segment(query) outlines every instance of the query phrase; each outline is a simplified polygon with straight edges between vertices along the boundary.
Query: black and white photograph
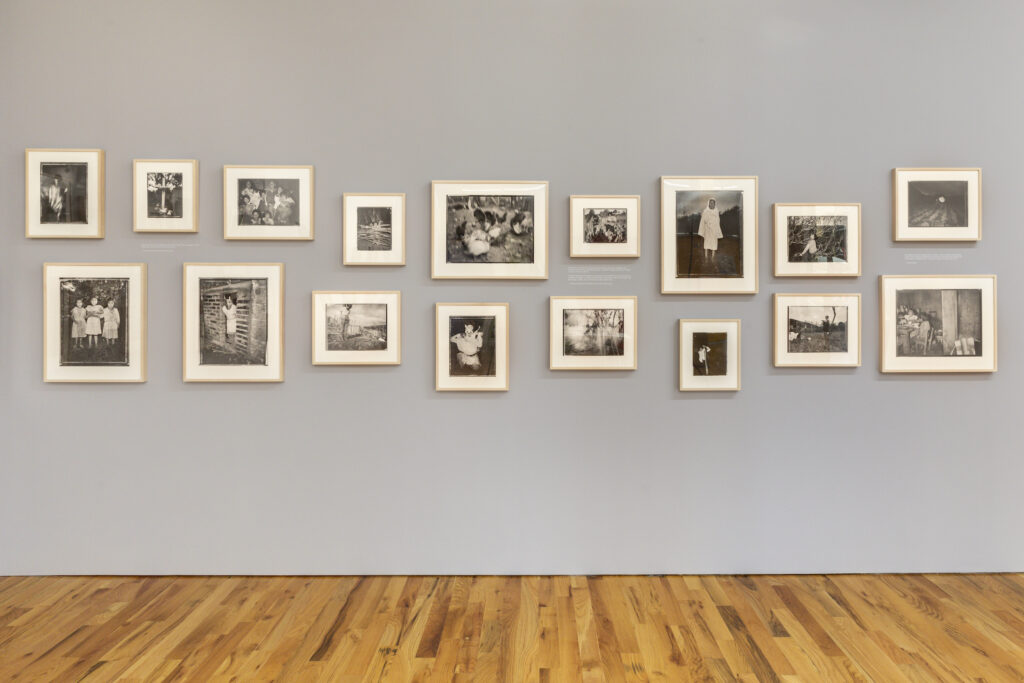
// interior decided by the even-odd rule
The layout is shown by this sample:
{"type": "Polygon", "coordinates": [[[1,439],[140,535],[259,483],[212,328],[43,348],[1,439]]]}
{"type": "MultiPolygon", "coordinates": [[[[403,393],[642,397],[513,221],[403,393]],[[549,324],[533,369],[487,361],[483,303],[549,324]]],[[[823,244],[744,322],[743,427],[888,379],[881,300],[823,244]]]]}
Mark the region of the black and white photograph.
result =
{"type": "Polygon", "coordinates": [[[793,353],[827,353],[844,352],[848,350],[847,328],[848,324],[848,308],[844,306],[806,306],[792,305],[787,307],[788,331],[788,352],[793,353]]]}
{"type": "Polygon", "coordinates": [[[147,196],[147,217],[160,219],[167,218],[183,218],[183,174],[179,172],[150,172],[146,174],[147,196]]]}
{"type": "Polygon", "coordinates": [[[133,164],[133,230],[137,232],[170,233],[196,232],[198,227],[198,160],[157,159],[134,159],[133,164]]]}
{"type": "Polygon", "coordinates": [[[757,177],[711,178],[662,177],[663,293],[751,293],[756,291],[756,261],[757,177]]]}
{"type": "Polygon", "coordinates": [[[625,318],[625,310],[621,308],[604,308],[570,309],[562,310],[563,353],[567,356],[624,356],[625,318]]]}
{"type": "Polygon", "coordinates": [[[84,224],[88,222],[88,164],[84,162],[72,163],[48,163],[44,162],[39,164],[40,192],[40,224],[54,224],[69,223],[84,224]]]}
{"type": "Polygon", "coordinates": [[[236,180],[238,208],[238,223],[243,225],[262,226],[300,226],[300,214],[303,210],[300,204],[299,183],[298,179],[282,178],[243,178],[236,180]]]}
{"type": "Polygon", "coordinates": [[[451,316],[449,320],[449,376],[467,376],[496,377],[496,341],[495,337],[496,319],[492,316],[451,316]]]}
{"type": "Polygon", "coordinates": [[[199,278],[199,308],[201,315],[200,340],[200,365],[267,365],[268,316],[267,278],[239,279],[199,278]]]}
{"type": "Polygon", "coordinates": [[[146,265],[139,263],[49,263],[44,265],[44,382],[145,382],[146,294],[146,265]]]}
{"type": "Polygon", "coordinates": [[[30,149],[25,150],[25,194],[26,238],[102,238],[104,234],[104,151],[97,149],[30,149]]]}
{"type": "Polygon", "coordinates": [[[400,307],[401,293],[397,291],[313,291],[312,296],[312,365],[400,365],[401,330],[400,325],[400,307]]]}
{"type": "Polygon", "coordinates": [[[232,166],[224,166],[224,239],[257,240],[313,240],[313,166],[232,166]]]}
{"type": "Polygon", "coordinates": [[[436,278],[547,278],[547,183],[510,182],[504,183],[435,181],[432,186],[432,276],[436,278]]]}
{"type": "Polygon", "coordinates": [[[381,351],[387,348],[388,336],[387,303],[333,303],[325,305],[326,347],[327,351],[381,351]]]}
{"type": "Polygon", "coordinates": [[[571,195],[570,200],[570,256],[574,258],[600,257],[613,258],[637,258],[640,253],[640,195],[571,195]]]}
{"type": "Polygon", "coordinates": [[[627,208],[584,208],[584,242],[591,244],[620,244],[627,242],[627,208]]]}
{"type": "Polygon", "coordinates": [[[847,241],[848,221],[846,216],[789,216],[786,225],[787,232],[788,258],[789,263],[846,263],[848,256],[847,241]]]}
{"type": "Polygon", "coordinates": [[[365,266],[399,266],[405,264],[405,193],[343,193],[343,261],[345,265],[365,266]]]}
{"type": "Polygon", "coordinates": [[[776,294],[774,298],[775,316],[775,366],[838,367],[854,367],[860,365],[860,294],[776,294]]]}
{"type": "Polygon", "coordinates": [[[637,298],[629,296],[612,296],[608,297],[586,296],[577,297],[553,296],[550,300],[550,368],[555,370],[633,370],[636,366],[637,298]]]}
{"type": "Polygon", "coordinates": [[[357,251],[390,251],[392,247],[392,208],[387,206],[362,206],[357,208],[357,251]]]}
{"type": "Polygon", "coordinates": [[[679,323],[679,387],[680,391],[736,391],[740,389],[740,375],[739,370],[740,356],[739,339],[741,322],[737,319],[681,319],[679,323]]]}
{"type": "Polygon", "coordinates": [[[981,236],[981,168],[898,168],[893,170],[893,239],[899,241],[978,241],[981,236]]]}
{"type": "Polygon", "coordinates": [[[704,376],[723,376],[728,374],[728,334],[724,332],[692,332],[692,347],[691,360],[693,367],[693,374],[704,376]]]}
{"type": "Polygon", "coordinates": [[[509,328],[508,303],[437,303],[436,308],[436,337],[435,390],[440,391],[507,391],[509,387],[509,328]]]}
{"type": "Polygon", "coordinates": [[[860,275],[861,260],[860,251],[861,234],[860,223],[860,203],[835,204],[775,203],[773,207],[775,234],[774,260],[776,277],[855,277],[860,275]]]}

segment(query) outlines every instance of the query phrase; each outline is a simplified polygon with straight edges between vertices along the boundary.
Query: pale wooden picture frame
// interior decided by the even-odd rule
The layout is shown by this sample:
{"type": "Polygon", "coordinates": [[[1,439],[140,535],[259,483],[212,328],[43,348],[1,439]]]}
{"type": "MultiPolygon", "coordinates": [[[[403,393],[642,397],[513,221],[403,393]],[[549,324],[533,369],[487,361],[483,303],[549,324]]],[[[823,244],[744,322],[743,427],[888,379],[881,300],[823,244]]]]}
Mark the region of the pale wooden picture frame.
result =
{"type": "MultiPolygon", "coordinates": [[[[439,392],[452,391],[508,391],[510,358],[509,349],[509,303],[436,303],[435,308],[435,390],[439,392]],[[452,318],[478,318],[494,318],[494,349],[490,352],[491,358],[481,358],[476,361],[477,365],[489,366],[490,362],[494,362],[494,375],[454,374],[452,370],[457,361],[463,367],[472,368],[474,364],[470,361],[464,362],[461,357],[456,361],[453,356],[463,356],[458,346],[453,347],[452,334],[452,318]]],[[[482,356],[486,345],[474,345],[469,351],[475,350],[482,356]]]]}
{"type": "MultiPolygon", "coordinates": [[[[679,319],[679,391],[684,392],[725,391],[739,391],[741,387],[741,352],[742,344],[740,319],[679,319]],[[723,375],[698,375],[693,368],[694,340],[693,335],[698,333],[727,334],[724,354],[726,361],[727,372],[723,375]]],[[[711,360],[705,355],[705,369],[711,360]]]]}
{"type": "Polygon", "coordinates": [[[758,290],[758,176],[661,176],[661,290],[663,294],[755,294],[758,290]],[[709,260],[703,237],[696,237],[697,228],[692,228],[689,239],[685,241],[690,257],[691,270],[707,271],[711,273],[722,267],[725,273],[731,260],[733,270],[740,272],[739,276],[716,276],[702,272],[695,276],[679,277],[679,246],[682,241],[678,236],[678,192],[692,193],[694,200],[708,199],[740,193],[740,238],[736,247],[743,255],[718,254],[718,241],[723,241],[722,252],[730,251],[727,233],[714,241],[716,248],[709,260]],[[737,261],[743,265],[736,268],[737,261]]]}
{"type": "MultiPolygon", "coordinates": [[[[312,291],[311,345],[312,365],[399,365],[401,361],[401,291],[312,291]],[[365,325],[353,325],[359,328],[359,337],[352,350],[331,349],[329,340],[331,335],[328,307],[334,305],[375,305],[384,307],[384,348],[372,348],[380,343],[379,334],[369,331],[365,325]]],[[[349,325],[347,320],[343,323],[342,336],[349,325]]],[[[360,312],[353,311],[350,316],[360,312]]]]}
{"type": "MultiPolygon", "coordinates": [[[[773,298],[774,320],[774,367],[848,367],[860,367],[862,360],[862,322],[861,295],[857,293],[776,293],[773,298]],[[835,309],[845,308],[844,332],[846,340],[846,350],[831,350],[831,341],[838,316],[835,309]],[[800,329],[791,329],[790,308],[803,309],[822,314],[812,322],[797,317],[792,324],[800,325],[800,329]],[[826,335],[824,324],[818,325],[819,321],[824,322],[824,315],[830,318],[829,331],[826,335]],[[819,349],[823,341],[826,348],[819,349]],[[816,327],[822,327],[822,332],[818,332],[816,327]]],[[[804,313],[793,311],[792,316],[800,316],[804,313]]]]}
{"type": "Polygon", "coordinates": [[[44,263],[43,268],[43,381],[50,383],[141,383],[147,380],[147,268],[146,263],[44,263]],[[88,310],[83,304],[81,317],[76,319],[71,309],[75,296],[87,301],[94,296],[100,300],[99,291],[110,292],[109,281],[124,280],[124,296],[118,296],[119,301],[108,321],[105,308],[97,321],[95,334],[90,332],[84,321],[88,310]],[[103,362],[89,363],[81,357],[93,355],[103,362]],[[66,297],[67,306],[62,305],[61,299],[66,297]]]}
{"type": "Polygon", "coordinates": [[[998,366],[998,341],[996,275],[938,275],[914,274],[910,275],[883,275],[879,277],[879,323],[880,369],[881,373],[995,373],[998,366]],[[933,291],[940,295],[928,302],[924,294],[933,291]],[[949,326],[956,329],[947,335],[949,326]],[[921,346],[922,353],[915,352],[921,346]]]}
{"type": "Polygon", "coordinates": [[[223,220],[225,240],[281,240],[312,241],[315,236],[315,168],[311,165],[224,165],[223,170],[223,220]],[[284,203],[284,210],[288,211],[285,224],[262,223],[248,224],[241,220],[242,215],[252,216],[256,212],[263,217],[260,221],[279,220],[270,214],[283,211],[280,207],[272,209],[273,205],[268,201],[251,203],[243,210],[242,195],[250,190],[266,190],[272,181],[276,188],[281,181],[298,182],[296,191],[287,190],[287,196],[295,203],[284,203]],[[298,224],[289,223],[293,213],[298,213],[298,224]],[[253,181],[252,187],[245,187],[241,185],[249,180],[253,181]],[[252,211],[247,208],[256,204],[252,211]]]}
{"type": "Polygon", "coordinates": [[[892,169],[892,240],[899,242],[960,242],[981,240],[982,227],[982,169],[977,167],[936,167],[930,168],[909,167],[892,169]],[[913,192],[910,183],[934,183],[937,188],[933,191],[913,192]],[[949,186],[943,188],[940,183],[949,186]]]}
{"type": "Polygon", "coordinates": [[[40,239],[102,239],[105,234],[105,152],[101,149],[47,148],[26,148],[25,153],[25,237],[40,239]],[[81,188],[81,177],[85,174],[85,189],[81,188]],[[57,180],[56,189],[51,189],[53,179],[57,180]]]}
{"type": "Polygon", "coordinates": [[[636,370],[638,357],[638,298],[634,296],[550,296],[549,301],[549,369],[554,370],[594,370],[611,371],[636,370]],[[621,341],[616,330],[612,330],[609,334],[595,332],[589,336],[585,332],[579,333],[578,327],[589,319],[596,324],[607,322],[593,316],[587,317],[587,311],[622,311],[622,319],[610,323],[622,326],[621,341]],[[569,327],[576,328],[572,340],[566,337],[567,320],[573,322],[569,327]],[[608,348],[609,344],[614,351],[610,354],[588,352],[608,348]],[[579,353],[565,353],[570,346],[579,353]],[[621,344],[621,353],[615,353],[621,344]]]}
{"type": "Polygon", "coordinates": [[[548,279],[549,219],[549,189],[547,181],[433,181],[431,187],[431,278],[436,279],[548,279]],[[449,212],[448,197],[486,197],[503,199],[532,197],[532,209],[525,211],[515,207],[495,207],[486,211],[471,205],[454,208],[449,212]],[[517,253],[527,242],[523,235],[530,235],[532,253],[530,261],[487,261],[497,254],[504,258],[510,253],[517,253]],[[482,216],[500,216],[503,220],[489,225],[486,217],[479,221],[476,216],[479,209],[482,216]],[[523,219],[527,215],[531,225],[527,226],[523,219]],[[461,238],[458,232],[460,228],[464,231],[461,238]]]}
{"type": "Polygon", "coordinates": [[[284,378],[284,265],[280,263],[184,263],[183,268],[182,311],[183,315],[182,360],[183,382],[282,382],[284,378]],[[240,309],[243,297],[249,296],[248,323],[239,328],[236,320],[233,333],[225,315],[216,312],[222,300],[233,297],[234,306],[240,309]],[[265,312],[265,335],[258,334],[259,320],[253,316],[253,299],[265,312]],[[218,357],[253,361],[221,363],[214,362],[218,357]],[[221,285],[211,284],[203,291],[203,280],[222,281],[221,285]],[[203,331],[210,332],[211,340],[204,344],[203,331]],[[255,287],[261,284],[267,289],[263,296],[255,287]],[[204,294],[210,299],[218,299],[212,303],[202,301],[204,294]],[[227,329],[220,335],[221,317],[227,329]],[[212,357],[208,363],[202,359],[207,353],[212,357]],[[236,339],[240,331],[249,338],[236,339]],[[202,311],[204,305],[213,310],[202,311]]]}
{"type": "Polygon", "coordinates": [[[342,224],[343,265],[362,266],[405,266],[406,232],[406,193],[343,193],[342,224]],[[359,239],[358,210],[362,208],[385,208],[390,210],[391,216],[390,235],[392,248],[384,250],[362,250],[358,249],[359,239]]]}
{"type": "Polygon", "coordinates": [[[569,199],[569,224],[570,258],[639,258],[642,238],[641,203],[641,195],[571,195],[569,199]],[[587,210],[596,211],[623,211],[621,231],[625,233],[625,240],[621,242],[586,242],[587,210]]]}
{"type": "Polygon", "coordinates": [[[199,180],[198,159],[133,159],[132,166],[133,188],[132,192],[133,206],[133,231],[143,233],[198,233],[199,205],[199,180]],[[181,217],[152,217],[148,216],[149,200],[148,177],[150,173],[182,173],[181,197],[182,213],[181,217]]]}
{"type": "MultiPolygon", "coordinates": [[[[775,277],[860,277],[862,270],[862,248],[861,203],[774,203],[773,208],[773,225],[774,231],[773,256],[775,277]],[[818,249],[817,240],[803,246],[808,255],[806,261],[790,261],[789,218],[820,219],[824,224],[837,216],[846,220],[844,245],[838,250],[846,259],[839,261],[819,261],[809,254],[810,247],[822,253],[830,246],[824,239],[822,248],[818,249]]],[[[831,227],[827,224],[813,227],[814,235],[831,227]]],[[[812,242],[808,233],[807,242],[812,242]]]]}

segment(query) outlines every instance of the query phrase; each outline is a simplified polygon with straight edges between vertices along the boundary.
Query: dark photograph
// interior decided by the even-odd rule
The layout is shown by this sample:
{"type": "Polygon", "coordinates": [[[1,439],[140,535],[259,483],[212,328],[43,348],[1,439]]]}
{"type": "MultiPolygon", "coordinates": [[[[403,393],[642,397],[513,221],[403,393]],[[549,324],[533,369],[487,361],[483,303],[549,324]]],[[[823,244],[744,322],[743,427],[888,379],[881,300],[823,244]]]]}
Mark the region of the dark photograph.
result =
{"type": "Polygon", "coordinates": [[[300,225],[300,212],[299,199],[300,181],[296,179],[250,179],[242,178],[237,181],[238,195],[238,225],[296,226],[300,225]]]}
{"type": "Polygon", "coordinates": [[[471,376],[496,377],[496,340],[495,336],[496,320],[494,316],[452,316],[449,320],[449,375],[454,376],[471,376]]]}
{"type": "Polygon", "coordinates": [[[518,195],[448,195],[447,199],[446,218],[447,263],[534,263],[534,197],[518,195]]]}
{"type": "Polygon", "coordinates": [[[848,220],[847,216],[789,216],[787,220],[788,257],[789,263],[806,262],[832,263],[836,262],[843,263],[847,262],[847,238],[848,220]]]}
{"type": "Polygon", "coordinates": [[[357,251],[390,251],[392,247],[392,207],[357,207],[357,251]]]}
{"type": "Polygon", "coordinates": [[[129,283],[128,278],[60,278],[60,305],[61,319],[60,364],[64,366],[129,366],[129,351],[127,338],[129,283]]]}
{"type": "Polygon", "coordinates": [[[88,163],[40,163],[40,180],[41,198],[40,223],[45,224],[72,223],[84,224],[88,222],[88,163]]]}
{"type": "Polygon", "coordinates": [[[743,192],[738,190],[720,191],[685,191],[676,191],[676,276],[680,278],[697,277],[743,277],[743,192]]]}
{"type": "Polygon", "coordinates": [[[326,347],[328,351],[378,351],[387,349],[387,305],[382,303],[356,303],[352,304],[326,304],[326,347]]]}
{"type": "Polygon", "coordinates": [[[624,356],[624,329],[625,313],[624,309],[564,309],[563,314],[563,353],[567,356],[624,356]]]}
{"type": "Polygon", "coordinates": [[[848,306],[787,306],[788,324],[788,352],[793,353],[827,353],[846,352],[848,348],[847,328],[848,324],[848,306]]]}
{"type": "Polygon", "coordinates": [[[909,181],[907,193],[908,207],[908,227],[966,227],[968,219],[968,181],[909,181]]]}
{"type": "Polygon", "coordinates": [[[618,244],[627,242],[627,210],[623,208],[608,208],[604,209],[590,208],[584,208],[584,243],[613,243],[618,244]]]}
{"type": "Polygon", "coordinates": [[[982,356],[982,292],[978,289],[910,289],[896,291],[896,320],[897,356],[982,356]]]}
{"type": "Polygon", "coordinates": [[[268,315],[268,282],[267,278],[243,279],[199,278],[200,314],[200,365],[267,365],[268,315]]]}
{"type": "Polygon", "coordinates": [[[723,376],[728,374],[728,334],[724,332],[693,332],[692,337],[693,350],[692,355],[693,373],[697,376],[723,376]]]}
{"type": "Polygon", "coordinates": [[[182,195],[183,173],[177,172],[160,173],[156,172],[147,172],[147,218],[183,218],[183,200],[182,195]]]}

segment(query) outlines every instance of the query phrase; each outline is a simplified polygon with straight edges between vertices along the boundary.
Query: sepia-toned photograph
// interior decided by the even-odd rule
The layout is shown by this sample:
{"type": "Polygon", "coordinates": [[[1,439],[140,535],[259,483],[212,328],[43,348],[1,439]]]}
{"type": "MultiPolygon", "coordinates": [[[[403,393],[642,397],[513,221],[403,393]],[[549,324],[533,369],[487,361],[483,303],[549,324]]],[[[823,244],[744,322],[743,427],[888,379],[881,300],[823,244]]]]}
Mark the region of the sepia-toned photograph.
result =
{"type": "Polygon", "coordinates": [[[620,244],[627,242],[627,210],[623,208],[584,208],[584,242],[588,244],[620,244]]]}
{"type": "Polygon", "coordinates": [[[436,337],[435,390],[440,391],[507,391],[509,387],[509,330],[508,303],[437,303],[436,308],[436,337]]]}
{"type": "Polygon", "coordinates": [[[48,163],[44,162],[39,164],[40,192],[40,223],[45,224],[75,223],[84,224],[88,222],[88,164],[84,162],[72,163],[48,163]]]}
{"type": "Polygon", "coordinates": [[[127,337],[129,321],[129,278],[84,278],[66,277],[59,279],[61,315],[61,342],[60,365],[115,365],[128,366],[130,361],[127,337]]]}
{"type": "Polygon", "coordinates": [[[392,266],[405,265],[405,195],[401,193],[344,193],[343,198],[343,261],[345,265],[392,266]]]}
{"type": "Polygon", "coordinates": [[[640,195],[571,195],[570,200],[570,256],[574,258],[598,257],[619,258],[634,258],[640,255],[640,195]]]}
{"type": "Polygon", "coordinates": [[[495,357],[496,345],[495,335],[496,319],[492,316],[451,316],[449,320],[449,376],[471,376],[492,377],[496,376],[496,361],[495,357]]]}
{"type": "Polygon", "coordinates": [[[567,309],[562,310],[563,353],[568,356],[620,356],[624,355],[625,319],[625,309],[619,308],[567,309]]]}
{"type": "Polygon", "coordinates": [[[898,241],[978,241],[981,236],[981,168],[898,168],[893,170],[893,238],[898,241]]]}
{"type": "Polygon", "coordinates": [[[774,294],[774,327],[775,367],[855,367],[861,364],[861,314],[859,294],[774,294]]]}
{"type": "Polygon", "coordinates": [[[550,300],[550,368],[554,370],[632,370],[636,368],[637,352],[637,298],[632,296],[582,296],[578,297],[552,296],[550,300]]]}
{"type": "Polygon", "coordinates": [[[816,263],[845,263],[848,257],[847,240],[848,221],[846,216],[788,216],[786,228],[787,228],[788,262],[794,263],[818,262],[816,263]]]}
{"type": "Polygon", "coordinates": [[[169,233],[196,232],[198,228],[198,164],[197,160],[149,159],[134,159],[133,164],[133,231],[138,232],[169,233]]]}
{"type": "Polygon", "coordinates": [[[740,387],[740,321],[736,319],[681,319],[679,323],[679,391],[738,391],[740,387]]]}
{"type": "Polygon", "coordinates": [[[692,347],[691,359],[693,374],[699,376],[723,376],[728,374],[728,332],[693,332],[691,341],[692,347]]]}
{"type": "Polygon", "coordinates": [[[236,180],[238,208],[237,220],[240,225],[267,226],[300,226],[300,213],[302,209],[300,204],[299,183],[298,179],[282,178],[274,179],[246,178],[242,177],[236,180]]]}
{"type": "Polygon", "coordinates": [[[25,195],[26,238],[102,238],[104,234],[104,151],[95,149],[25,149],[25,195]]]}
{"type": "Polygon", "coordinates": [[[392,247],[392,208],[387,206],[362,206],[357,208],[357,251],[390,251],[392,247]]]}
{"type": "Polygon", "coordinates": [[[388,334],[387,303],[333,303],[325,305],[326,349],[330,351],[379,351],[387,348],[388,334]]]}
{"type": "Polygon", "coordinates": [[[200,337],[200,365],[267,365],[268,315],[268,283],[266,278],[199,278],[199,299],[198,304],[201,316],[200,337]]]}
{"type": "Polygon", "coordinates": [[[792,306],[787,306],[788,332],[787,339],[789,353],[823,353],[844,352],[848,350],[847,334],[848,330],[848,308],[844,306],[792,306]]]}
{"type": "Polygon", "coordinates": [[[400,365],[401,328],[400,323],[400,291],[313,291],[312,296],[312,365],[400,365]]]}
{"type": "Polygon", "coordinates": [[[224,239],[253,240],[312,240],[314,236],[314,195],[313,186],[314,170],[312,166],[243,166],[225,165],[224,170],[224,239]]]}
{"type": "Polygon", "coordinates": [[[860,205],[855,203],[839,204],[818,204],[776,203],[773,207],[775,230],[774,260],[776,277],[855,277],[860,275],[861,265],[861,250],[860,205]]]}

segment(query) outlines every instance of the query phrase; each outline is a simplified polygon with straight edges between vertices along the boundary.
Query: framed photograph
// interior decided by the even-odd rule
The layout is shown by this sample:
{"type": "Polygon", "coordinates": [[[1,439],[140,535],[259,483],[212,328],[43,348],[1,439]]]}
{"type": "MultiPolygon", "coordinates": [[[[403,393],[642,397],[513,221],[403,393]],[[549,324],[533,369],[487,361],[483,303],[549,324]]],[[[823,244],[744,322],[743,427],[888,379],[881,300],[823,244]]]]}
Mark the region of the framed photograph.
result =
{"type": "Polygon", "coordinates": [[[661,178],[662,201],[662,293],[725,294],[756,293],[758,288],[757,247],[758,180],[756,176],[665,176],[661,178]]]}
{"type": "Polygon", "coordinates": [[[343,264],[348,265],[405,265],[405,193],[344,193],[343,198],[343,264]]]}
{"type": "Polygon", "coordinates": [[[43,268],[44,290],[43,338],[44,342],[44,382],[146,382],[146,265],[142,263],[46,263],[43,268]]]}
{"type": "Polygon", "coordinates": [[[774,366],[779,367],[856,367],[861,365],[861,321],[860,294],[774,294],[774,366]]]}
{"type": "Polygon", "coordinates": [[[283,300],[284,266],[279,263],[185,263],[183,278],[183,378],[185,382],[283,382],[283,300]]]}
{"type": "Polygon", "coordinates": [[[550,370],[635,370],[637,366],[637,297],[633,296],[551,296],[550,301],[550,370]]]}
{"type": "Polygon", "coordinates": [[[861,275],[861,208],[860,203],[830,204],[777,203],[773,206],[774,224],[774,274],[778,277],[856,277],[861,275]]]}
{"type": "Polygon", "coordinates": [[[133,231],[138,232],[175,233],[193,233],[198,231],[198,160],[172,160],[134,159],[133,164],[133,231]]]}
{"type": "Polygon", "coordinates": [[[981,168],[896,168],[892,170],[893,190],[893,240],[898,241],[977,241],[981,239],[981,168]]]}
{"type": "Polygon", "coordinates": [[[548,183],[540,181],[485,182],[479,181],[433,181],[432,186],[432,212],[431,229],[433,278],[508,279],[544,279],[548,278],[547,259],[548,237],[548,183]]]}
{"type": "Polygon", "coordinates": [[[996,277],[992,275],[909,275],[907,276],[880,276],[881,373],[914,373],[995,372],[997,366],[996,277]]]}
{"type": "Polygon", "coordinates": [[[223,170],[224,196],[224,239],[230,240],[314,240],[314,166],[250,166],[226,165],[223,170]]]}
{"type": "Polygon", "coordinates": [[[436,356],[435,387],[437,391],[507,391],[509,387],[509,307],[507,303],[437,303],[436,308],[436,356]]]}
{"type": "Polygon", "coordinates": [[[400,291],[313,291],[312,296],[312,365],[399,365],[401,352],[400,291]]]}
{"type": "Polygon", "coordinates": [[[97,149],[26,149],[26,238],[104,238],[104,151],[97,149]]]}
{"type": "Polygon", "coordinates": [[[570,256],[578,258],[592,257],[635,258],[640,256],[640,195],[572,195],[570,199],[570,256]]]}
{"type": "Polygon", "coordinates": [[[740,391],[740,335],[741,321],[737,319],[680,319],[679,324],[679,387],[680,391],[740,391]]]}

